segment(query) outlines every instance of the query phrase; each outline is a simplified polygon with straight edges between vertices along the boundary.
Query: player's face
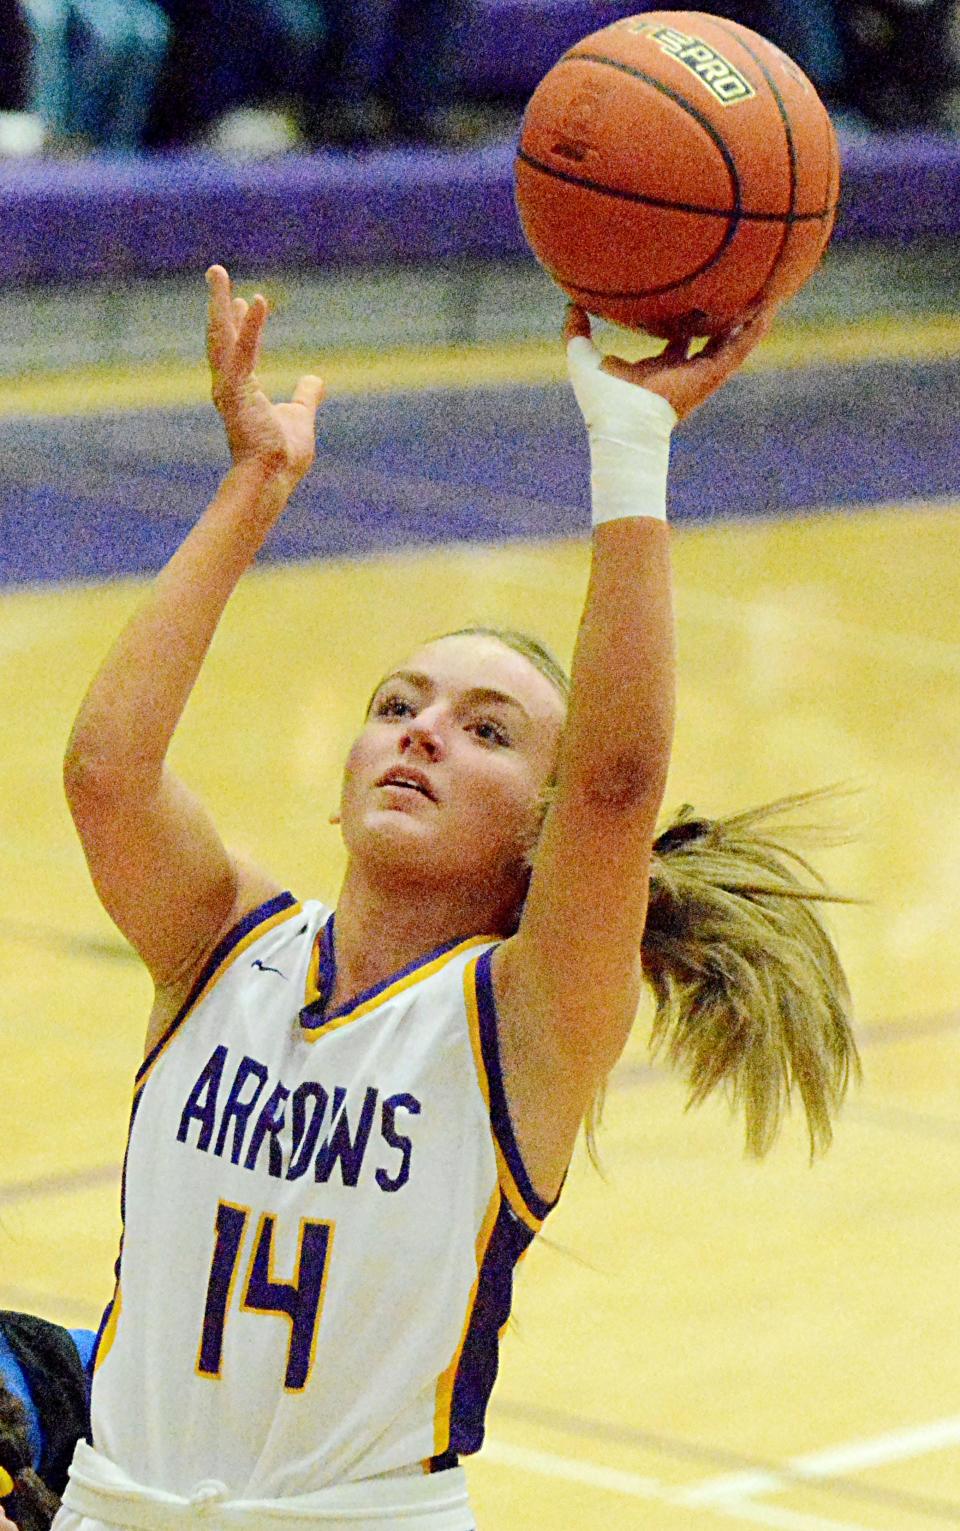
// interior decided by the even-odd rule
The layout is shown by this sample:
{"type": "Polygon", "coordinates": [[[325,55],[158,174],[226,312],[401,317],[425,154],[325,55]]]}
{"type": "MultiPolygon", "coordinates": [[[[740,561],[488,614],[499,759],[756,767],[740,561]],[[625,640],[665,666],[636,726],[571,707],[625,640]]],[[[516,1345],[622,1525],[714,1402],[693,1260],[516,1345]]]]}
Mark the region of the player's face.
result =
{"type": "Polygon", "coordinates": [[[543,790],[553,773],[566,704],[553,685],[529,661],[493,638],[468,635],[440,639],[423,647],[377,687],[365,726],[349,752],[340,807],[344,838],[350,853],[410,863],[426,879],[498,879],[506,888],[523,870],[539,829],[543,790]]]}

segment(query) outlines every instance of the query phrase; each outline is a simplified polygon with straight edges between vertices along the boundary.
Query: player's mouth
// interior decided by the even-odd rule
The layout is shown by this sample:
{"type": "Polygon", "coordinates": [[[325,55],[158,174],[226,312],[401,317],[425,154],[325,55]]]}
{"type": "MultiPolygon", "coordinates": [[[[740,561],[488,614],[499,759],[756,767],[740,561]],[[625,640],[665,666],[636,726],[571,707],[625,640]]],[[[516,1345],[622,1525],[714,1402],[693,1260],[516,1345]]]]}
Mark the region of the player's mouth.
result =
{"type": "Polygon", "coordinates": [[[393,787],[419,794],[436,804],[438,800],[427,776],[416,768],[398,767],[387,772],[375,783],[379,787],[393,787]]]}

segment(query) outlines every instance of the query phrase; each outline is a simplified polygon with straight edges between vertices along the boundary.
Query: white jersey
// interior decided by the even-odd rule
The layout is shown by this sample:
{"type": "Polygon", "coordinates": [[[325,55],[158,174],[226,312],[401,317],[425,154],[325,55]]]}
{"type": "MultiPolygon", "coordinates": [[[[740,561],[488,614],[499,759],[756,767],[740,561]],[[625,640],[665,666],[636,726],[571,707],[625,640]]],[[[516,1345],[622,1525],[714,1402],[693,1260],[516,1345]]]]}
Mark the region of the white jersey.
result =
{"type": "Polygon", "coordinates": [[[481,1445],[485,1407],[496,1375],[498,1337],[510,1310],[513,1270],[550,1208],[531,1187],[513,1137],[501,1077],[489,966],[494,940],[466,940],[432,953],[335,1013],[323,1013],[334,978],[333,916],[322,905],[283,894],[251,913],[216,950],[187,1003],[138,1072],[124,1172],[122,1241],[116,1293],[99,1335],[92,1399],[92,1444],[132,1480],[178,1495],[214,1478],[234,1494],[278,1499],[402,1470],[440,1470],[481,1445]]]}

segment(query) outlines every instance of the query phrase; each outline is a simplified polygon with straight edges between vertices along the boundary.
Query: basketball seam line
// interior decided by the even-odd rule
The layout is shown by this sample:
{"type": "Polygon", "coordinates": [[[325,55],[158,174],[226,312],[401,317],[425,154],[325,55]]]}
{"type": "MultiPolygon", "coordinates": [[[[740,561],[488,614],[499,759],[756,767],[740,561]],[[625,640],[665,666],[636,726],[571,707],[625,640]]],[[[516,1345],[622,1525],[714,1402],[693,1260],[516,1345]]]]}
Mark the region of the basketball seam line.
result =
{"type": "Polygon", "coordinates": [[[808,213],[772,213],[746,210],[741,207],[714,208],[655,197],[647,194],[612,188],[549,165],[533,156],[521,147],[517,150],[517,157],[531,168],[571,184],[614,198],[675,211],[728,219],[732,221],[783,223],[787,224],[820,221],[836,213],[837,205],[808,213]]]}
{"type": "Polygon", "coordinates": [[[771,286],[778,269],[784,261],[789,246],[791,231],[796,219],[792,216],[795,212],[798,187],[798,158],[792,125],[781,91],[765,62],[746,40],[718,18],[716,25],[721,32],[734,39],[754,61],[762,73],[776,105],[784,131],[789,161],[790,187],[789,192],[789,221],[785,219],[780,245],[759,292],[762,297],[771,286]]]}
{"type": "Polygon", "coordinates": [[[635,66],[601,55],[590,52],[575,53],[571,51],[560,60],[560,64],[581,60],[594,63],[617,70],[648,85],[682,108],[705,132],[721,155],[731,181],[735,208],[739,211],[741,199],[741,190],[739,173],[734,156],[714,124],[690,99],[678,90],[635,66]]]}
{"type": "Polygon", "coordinates": [[[608,292],[580,287],[576,289],[588,297],[610,297],[617,301],[657,298],[663,296],[695,281],[719,263],[737,236],[741,209],[741,188],[738,168],[734,156],[711,120],[682,92],[640,69],[594,53],[576,53],[572,51],[561,63],[579,58],[618,70],[647,84],[683,110],[702,129],[719,153],[728,173],[734,206],[733,216],[727,215],[726,227],[718,244],[708,257],[693,270],[669,282],[636,292],[608,292]]]}

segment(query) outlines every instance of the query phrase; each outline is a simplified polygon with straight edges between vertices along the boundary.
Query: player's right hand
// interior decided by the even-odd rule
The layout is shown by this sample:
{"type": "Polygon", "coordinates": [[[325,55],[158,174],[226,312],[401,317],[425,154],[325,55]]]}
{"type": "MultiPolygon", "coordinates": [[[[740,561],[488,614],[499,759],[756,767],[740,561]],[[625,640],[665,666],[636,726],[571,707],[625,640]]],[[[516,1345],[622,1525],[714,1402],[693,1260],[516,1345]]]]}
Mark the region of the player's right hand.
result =
{"type": "MultiPolygon", "coordinates": [[[[702,350],[690,356],[690,340],[670,341],[658,355],[632,362],[608,353],[602,360],[602,371],[658,394],[670,403],[679,419],[685,418],[734,374],[771,329],[778,304],[768,303],[756,308],[736,327],[709,340],[702,350]]],[[[564,336],[567,343],[576,336],[591,340],[590,320],[585,310],[571,303],[567,308],[564,336]]]]}
{"type": "Polygon", "coordinates": [[[273,404],[257,383],[256,368],[269,306],[259,293],[249,305],[243,298],[233,296],[230,277],[223,267],[215,264],[206,273],[209,295],[207,345],[214,402],[223,419],[234,464],[257,461],[271,477],[282,479],[290,490],[306,474],[315,457],[315,414],[325,392],[322,379],[309,375],[300,378],[290,402],[273,404]]]}

